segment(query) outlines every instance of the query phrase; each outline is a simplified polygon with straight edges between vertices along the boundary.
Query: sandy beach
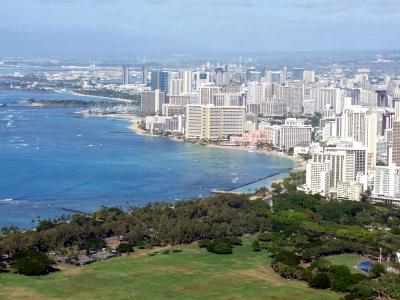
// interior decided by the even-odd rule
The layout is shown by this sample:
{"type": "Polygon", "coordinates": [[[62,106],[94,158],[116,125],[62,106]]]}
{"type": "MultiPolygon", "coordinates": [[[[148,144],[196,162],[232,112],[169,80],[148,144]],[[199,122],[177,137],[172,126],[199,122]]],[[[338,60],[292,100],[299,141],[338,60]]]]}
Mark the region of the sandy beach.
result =
{"type": "MultiPolygon", "coordinates": [[[[307,162],[297,157],[287,155],[282,152],[271,150],[251,150],[244,146],[223,145],[209,144],[205,145],[205,147],[220,149],[225,149],[241,151],[252,152],[265,155],[274,156],[286,159],[289,159],[296,163],[296,165],[294,169],[299,170],[305,170],[307,162]]],[[[131,125],[127,127],[134,133],[138,135],[145,135],[154,136],[158,137],[158,135],[154,135],[146,131],[139,127],[139,125],[143,118],[138,116],[133,115],[121,114],[110,114],[108,115],[100,115],[97,117],[105,117],[109,118],[129,120],[131,123],[131,125]]],[[[184,140],[173,137],[166,137],[174,141],[184,142],[184,140]]]]}

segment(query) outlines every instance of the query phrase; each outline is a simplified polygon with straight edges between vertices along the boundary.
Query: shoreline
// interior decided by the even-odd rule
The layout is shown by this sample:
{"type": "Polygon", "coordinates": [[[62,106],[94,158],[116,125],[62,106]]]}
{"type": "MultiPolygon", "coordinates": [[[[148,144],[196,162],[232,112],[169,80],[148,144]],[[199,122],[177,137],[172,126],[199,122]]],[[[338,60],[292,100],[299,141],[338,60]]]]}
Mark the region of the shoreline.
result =
{"type": "Polygon", "coordinates": [[[75,92],[75,91],[74,91],[71,90],[66,92],[76,96],[90,97],[95,98],[105,99],[109,99],[121,102],[130,103],[136,103],[132,100],[120,98],[109,97],[103,96],[93,95],[89,95],[75,92]]]}
{"type": "MultiPolygon", "coordinates": [[[[293,167],[290,171],[305,171],[307,162],[299,158],[287,155],[282,152],[271,150],[252,150],[244,146],[240,146],[211,144],[207,144],[203,145],[197,143],[197,145],[203,146],[209,148],[224,150],[233,150],[238,151],[249,152],[269,156],[278,157],[284,159],[290,160],[294,163],[293,167]]],[[[132,133],[141,136],[156,137],[158,138],[163,137],[175,142],[186,142],[185,140],[179,139],[173,136],[161,136],[150,133],[143,129],[139,127],[139,123],[144,119],[142,117],[129,114],[111,114],[107,115],[94,115],[90,117],[97,117],[114,119],[130,121],[128,122],[132,123],[126,127],[131,130],[132,133]]],[[[284,171],[271,177],[271,178],[275,178],[265,187],[270,187],[274,183],[280,183],[288,176],[288,172],[284,171]]],[[[247,194],[249,193],[243,192],[238,192],[243,194],[247,194]]],[[[235,194],[235,189],[231,191],[235,194]]],[[[213,190],[210,190],[211,195],[213,190]]]]}
{"type": "MultiPolygon", "coordinates": [[[[244,146],[239,146],[211,144],[201,145],[203,146],[218,149],[224,149],[249,152],[254,152],[254,153],[277,157],[290,160],[295,163],[293,170],[298,170],[305,171],[307,162],[299,158],[292,156],[287,155],[282,152],[271,150],[251,150],[244,146]]],[[[145,135],[155,137],[160,137],[162,136],[152,134],[140,128],[138,123],[144,119],[142,117],[131,115],[114,114],[110,115],[100,116],[101,117],[108,117],[112,118],[129,120],[132,124],[128,127],[134,134],[141,135],[145,135]]],[[[184,140],[173,137],[165,137],[173,141],[184,142],[184,140]]]]}

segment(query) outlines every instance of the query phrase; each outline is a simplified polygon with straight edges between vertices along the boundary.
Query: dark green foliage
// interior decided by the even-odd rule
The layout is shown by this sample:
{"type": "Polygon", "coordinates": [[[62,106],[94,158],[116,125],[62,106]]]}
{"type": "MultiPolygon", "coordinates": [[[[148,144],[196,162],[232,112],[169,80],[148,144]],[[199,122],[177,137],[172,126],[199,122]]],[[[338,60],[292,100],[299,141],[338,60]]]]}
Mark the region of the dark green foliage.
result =
{"type": "Polygon", "coordinates": [[[47,220],[43,220],[39,221],[39,222],[36,228],[37,231],[42,231],[50,229],[55,227],[56,225],[56,223],[49,219],[47,220]]]}
{"type": "Polygon", "coordinates": [[[203,240],[200,240],[198,243],[198,244],[200,248],[206,248],[210,245],[211,241],[207,239],[203,240]]]}
{"type": "Polygon", "coordinates": [[[266,242],[270,242],[272,240],[273,234],[268,232],[264,232],[266,233],[261,233],[257,235],[257,239],[260,241],[266,242]]]}
{"type": "Polygon", "coordinates": [[[45,254],[33,251],[23,251],[16,253],[12,259],[14,262],[11,267],[18,273],[30,276],[45,275],[53,271],[52,265],[55,263],[45,255],[45,254]]]}
{"type": "Polygon", "coordinates": [[[130,253],[134,252],[134,248],[133,248],[132,244],[126,243],[120,243],[117,248],[117,251],[121,253],[130,253]]]}
{"type": "Polygon", "coordinates": [[[396,235],[400,235],[400,227],[395,227],[391,229],[391,233],[396,235]]]}
{"type": "Polygon", "coordinates": [[[92,237],[87,239],[79,241],[78,244],[81,249],[85,249],[98,250],[104,248],[106,245],[105,241],[101,239],[94,237],[92,237]]]}
{"type": "Polygon", "coordinates": [[[386,272],[385,268],[382,264],[378,263],[373,263],[370,269],[370,274],[373,278],[377,278],[379,277],[386,272]]]}
{"type": "Polygon", "coordinates": [[[233,248],[229,243],[222,241],[212,241],[207,248],[208,251],[213,253],[220,254],[232,254],[232,248],[233,248]]]}
{"type": "Polygon", "coordinates": [[[310,287],[318,289],[325,289],[329,288],[331,283],[330,280],[329,276],[325,273],[318,273],[314,275],[309,282],[310,287]]]}
{"type": "Polygon", "coordinates": [[[328,271],[331,266],[331,264],[328,260],[321,258],[319,258],[311,263],[311,269],[314,270],[316,269],[321,272],[325,272],[328,271]]]}
{"type": "Polygon", "coordinates": [[[314,195],[309,195],[304,193],[296,192],[292,192],[290,193],[285,193],[278,195],[274,197],[274,210],[278,212],[280,211],[297,210],[315,210],[320,202],[320,196],[314,195]]]}
{"type": "Polygon", "coordinates": [[[254,240],[251,246],[253,251],[257,252],[261,251],[260,244],[261,243],[257,240],[254,240]]]}
{"type": "Polygon", "coordinates": [[[282,249],[273,255],[273,260],[271,261],[278,262],[285,264],[289,266],[298,266],[300,262],[300,258],[295,254],[293,252],[282,249]]]}
{"type": "Polygon", "coordinates": [[[232,237],[220,238],[219,240],[223,242],[225,242],[231,245],[232,246],[241,246],[242,244],[242,239],[238,237],[234,236],[230,236],[232,237]]]}
{"type": "Polygon", "coordinates": [[[281,276],[287,279],[291,279],[304,280],[305,278],[305,273],[304,269],[299,266],[295,265],[289,265],[279,262],[275,262],[275,263],[271,265],[274,271],[278,273],[281,276]]]}
{"type": "Polygon", "coordinates": [[[339,266],[335,265],[330,267],[329,272],[330,277],[331,281],[331,288],[336,291],[339,292],[345,292],[350,291],[351,286],[356,282],[353,282],[353,278],[351,275],[350,269],[346,266],[339,266]]]}
{"type": "Polygon", "coordinates": [[[367,203],[360,202],[354,201],[347,201],[341,202],[331,201],[323,204],[319,206],[316,210],[324,219],[324,220],[340,224],[351,224],[352,220],[356,217],[357,214],[371,207],[371,205],[367,203]]]}
{"type": "Polygon", "coordinates": [[[315,246],[308,247],[302,254],[302,259],[306,261],[310,261],[314,258],[318,258],[318,257],[338,254],[347,253],[362,253],[364,249],[360,243],[336,239],[334,240],[329,240],[315,243],[315,246]]]}
{"type": "Polygon", "coordinates": [[[0,263],[0,273],[3,273],[8,272],[7,265],[1,262],[0,263]]]}

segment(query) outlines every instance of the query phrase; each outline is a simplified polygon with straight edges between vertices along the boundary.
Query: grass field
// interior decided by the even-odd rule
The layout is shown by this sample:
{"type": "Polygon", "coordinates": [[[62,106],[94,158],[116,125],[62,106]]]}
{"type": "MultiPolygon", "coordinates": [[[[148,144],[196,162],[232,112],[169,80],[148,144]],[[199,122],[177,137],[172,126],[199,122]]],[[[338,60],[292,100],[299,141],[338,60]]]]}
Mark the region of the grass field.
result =
{"type": "Polygon", "coordinates": [[[366,259],[359,255],[355,254],[342,254],[340,255],[336,255],[330,256],[325,259],[329,260],[332,264],[337,265],[345,265],[349,267],[352,273],[363,273],[354,267],[354,266],[360,262],[366,260],[366,259]]]}
{"type": "Polygon", "coordinates": [[[195,245],[180,247],[183,251],[178,253],[164,254],[160,253],[151,257],[143,255],[126,256],[79,268],[70,267],[65,270],[42,277],[27,277],[14,274],[0,274],[0,299],[27,299],[31,300],[46,299],[187,299],[300,299],[340,299],[339,295],[329,291],[309,289],[304,282],[282,280],[269,266],[269,259],[265,252],[253,252],[250,247],[251,239],[245,239],[242,247],[235,248],[233,255],[218,255],[209,253],[204,249],[200,249],[195,245]]]}

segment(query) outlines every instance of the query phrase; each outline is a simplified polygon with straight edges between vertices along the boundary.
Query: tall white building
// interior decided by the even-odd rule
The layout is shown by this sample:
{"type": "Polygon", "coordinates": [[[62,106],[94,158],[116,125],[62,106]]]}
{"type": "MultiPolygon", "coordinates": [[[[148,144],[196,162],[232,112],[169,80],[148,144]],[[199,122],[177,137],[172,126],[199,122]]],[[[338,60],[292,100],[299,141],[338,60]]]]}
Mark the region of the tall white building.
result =
{"type": "Polygon", "coordinates": [[[323,110],[328,104],[332,106],[337,113],[341,113],[340,106],[340,101],[341,97],[340,93],[340,89],[336,88],[328,87],[313,87],[310,91],[310,99],[313,99],[315,104],[315,110],[313,111],[317,112],[322,113],[323,110]]]}
{"type": "Polygon", "coordinates": [[[181,71],[180,72],[180,77],[183,81],[182,85],[183,85],[182,89],[182,93],[187,94],[188,94],[192,93],[193,75],[191,70],[183,70],[181,71]]]}
{"type": "Polygon", "coordinates": [[[244,105],[244,101],[243,97],[241,93],[218,93],[214,95],[213,105],[218,106],[242,106],[244,105]]]}
{"type": "Polygon", "coordinates": [[[241,135],[244,133],[245,107],[241,106],[224,106],[202,105],[188,105],[186,108],[186,138],[191,139],[197,138],[202,139],[213,140],[226,138],[231,135],[241,135]]]}
{"type": "Polygon", "coordinates": [[[171,96],[179,96],[183,93],[183,89],[184,83],[183,79],[170,79],[168,89],[168,94],[171,96]]]}
{"type": "Polygon", "coordinates": [[[367,147],[368,151],[368,169],[373,170],[376,164],[377,148],[376,149],[377,141],[377,128],[378,122],[376,113],[369,113],[369,109],[361,106],[346,106],[343,111],[342,134],[342,138],[351,138],[356,141],[360,142],[367,147]]]}
{"type": "Polygon", "coordinates": [[[162,108],[163,104],[165,104],[166,95],[165,93],[160,91],[161,90],[156,90],[154,91],[146,91],[141,93],[141,112],[146,115],[162,114],[162,108]]]}
{"type": "Polygon", "coordinates": [[[202,86],[199,90],[200,104],[202,105],[206,105],[213,104],[214,99],[214,95],[220,92],[221,91],[221,87],[210,85],[206,85],[208,86],[202,86]]]}
{"type": "Polygon", "coordinates": [[[291,118],[285,119],[285,124],[281,126],[279,147],[285,149],[289,149],[299,144],[306,143],[311,143],[312,139],[312,125],[304,125],[304,121],[291,118]]]}
{"type": "Polygon", "coordinates": [[[375,202],[382,202],[391,204],[400,205],[400,168],[394,164],[390,164],[389,166],[377,166],[375,170],[374,187],[372,194],[372,200],[375,202]]]}
{"type": "Polygon", "coordinates": [[[312,162],[307,163],[306,172],[306,185],[311,193],[312,194],[320,194],[324,196],[329,192],[330,188],[330,180],[331,176],[330,167],[330,161],[324,162],[314,162],[310,161],[312,162]]]}

